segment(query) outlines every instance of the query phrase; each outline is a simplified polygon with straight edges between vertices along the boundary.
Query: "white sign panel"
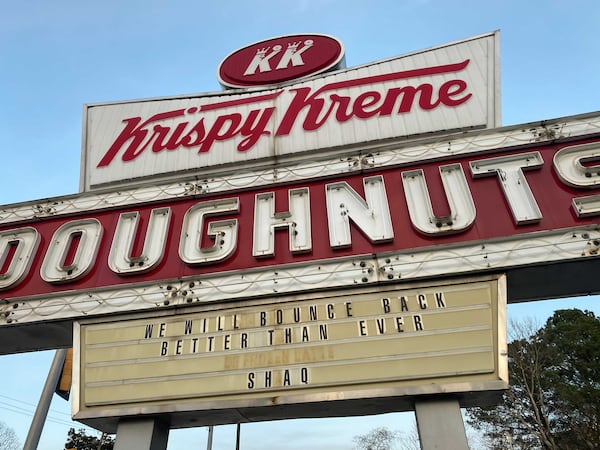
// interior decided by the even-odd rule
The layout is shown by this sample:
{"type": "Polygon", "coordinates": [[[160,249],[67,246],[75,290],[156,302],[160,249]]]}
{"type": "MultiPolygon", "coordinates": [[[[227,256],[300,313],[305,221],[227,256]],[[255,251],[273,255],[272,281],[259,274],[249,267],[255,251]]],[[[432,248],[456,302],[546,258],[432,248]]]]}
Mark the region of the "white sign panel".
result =
{"type": "Polygon", "coordinates": [[[82,189],[89,190],[120,182],[135,182],[172,174],[238,169],[249,162],[270,163],[311,151],[330,152],[340,148],[389,138],[460,129],[499,126],[498,33],[492,33],[455,43],[310,79],[300,83],[284,85],[266,90],[238,90],[199,96],[86,105],[84,127],[82,189]]]}

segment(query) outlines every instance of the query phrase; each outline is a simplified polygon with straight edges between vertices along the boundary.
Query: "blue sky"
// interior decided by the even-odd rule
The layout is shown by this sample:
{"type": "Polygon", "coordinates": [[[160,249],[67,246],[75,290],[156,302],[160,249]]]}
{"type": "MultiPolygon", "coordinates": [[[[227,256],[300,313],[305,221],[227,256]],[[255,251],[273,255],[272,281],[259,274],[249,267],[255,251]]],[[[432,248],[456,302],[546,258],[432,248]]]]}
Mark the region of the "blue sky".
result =
{"type": "MultiPolygon", "coordinates": [[[[132,0],[125,1],[23,0],[16,2],[1,1],[0,23],[0,205],[73,193],[79,190],[82,106],[86,103],[219,91],[215,70],[220,61],[233,50],[264,38],[294,33],[313,32],[333,35],[344,42],[348,67],[423,49],[499,29],[501,33],[502,124],[519,124],[600,110],[600,94],[597,85],[600,62],[598,46],[600,39],[600,3],[594,0],[554,1],[457,1],[411,0],[372,1],[301,0],[286,2],[275,0],[231,0],[227,2],[132,0]]],[[[411,431],[412,413],[371,418],[277,422],[242,426],[242,449],[352,448],[352,437],[379,425],[411,431]]],[[[0,356],[0,372],[4,381],[0,399],[0,420],[15,429],[23,442],[52,357],[51,351],[24,355],[0,356]]],[[[600,312],[600,300],[595,297],[510,306],[509,318],[532,316],[542,322],[556,308],[576,306],[600,312]]],[[[70,424],[68,403],[56,397],[39,449],[46,450],[62,448],[70,424]]],[[[206,447],[206,429],[172,432],[168,449],[206,447]]],[[[214,449],[233,449],[235,426],[216,429],[214,449]]]]}

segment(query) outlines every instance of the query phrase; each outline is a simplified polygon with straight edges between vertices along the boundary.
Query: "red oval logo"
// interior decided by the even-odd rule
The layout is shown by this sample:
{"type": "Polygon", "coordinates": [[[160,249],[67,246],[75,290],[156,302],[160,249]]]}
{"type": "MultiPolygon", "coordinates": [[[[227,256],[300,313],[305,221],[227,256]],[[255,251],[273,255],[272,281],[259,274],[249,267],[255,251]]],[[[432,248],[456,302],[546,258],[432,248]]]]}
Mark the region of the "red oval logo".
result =
{"type": "Polygon", "coordinates": [[[330,36],[319,34],[301,34],[272,38],[249,45],[230,54],[221,63],[218,68],[217,74],[220,84],[227,88],[238,88],[271,85],[306,77],[334,69],[343,67],[344,57],[343,46],[340,41],[330,36]]]}

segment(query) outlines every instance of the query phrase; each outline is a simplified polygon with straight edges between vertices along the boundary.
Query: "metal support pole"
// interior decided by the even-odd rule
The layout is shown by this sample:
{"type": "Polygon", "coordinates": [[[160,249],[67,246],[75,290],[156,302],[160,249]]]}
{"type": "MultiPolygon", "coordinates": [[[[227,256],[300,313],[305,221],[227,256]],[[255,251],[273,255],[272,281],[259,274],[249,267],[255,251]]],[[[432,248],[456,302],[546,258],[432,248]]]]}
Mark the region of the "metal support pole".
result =
{"type": "Polygon", "coordinates": [[[42,392],[24,445],[23,450],[34,450],[38,448],[40,438],[47,416],[54,392],[61,375],[63,366],[68,349],[60,349],[56,351],[42,392]]]}
{"type": "Polygon", "coordinates": [[[209,426],[208,429],[208,435],[207,446],[207,450],[212,450],[213,432],[214,427],[213,426],[209,426]]]}
{"type": "Polygon", "coordinates": [[[119,421],[117,428],[117,432],[114,450],[166,450],[169,431],[169,424],[155,419],[145,419],[143,420],[129,420],[119,421]]]}
{"type": "Polygon", "coordinates": [[[445,399],[441,400],[435,400],[417,401],[415,404],[415,409],[418,431],[422,450],[445,450],[450,448],[454,450],[469,450],[464,423],[460,411],[460,406],[458,400],[454,399],[445,399]]]}
{"type": "Polygon", "coordinates": [[[239,450],[240,448],[240,440],[241,424],[239,423],[237,423],[236,444],[236,450],[239,450]]]}

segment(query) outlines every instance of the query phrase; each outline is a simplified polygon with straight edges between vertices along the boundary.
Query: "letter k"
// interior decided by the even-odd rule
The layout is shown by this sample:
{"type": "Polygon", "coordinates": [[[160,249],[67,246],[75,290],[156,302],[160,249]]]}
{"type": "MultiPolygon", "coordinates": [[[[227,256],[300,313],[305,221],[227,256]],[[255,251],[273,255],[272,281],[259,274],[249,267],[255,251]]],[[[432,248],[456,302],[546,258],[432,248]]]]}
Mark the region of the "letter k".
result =
{"type": "Polygon", "coordinates": [[[264,72],[268,72],[272,70],[269,62],[271,58],[272,58],[280,52],[282,48],[280,45],[275,45],[273,49],[269,55],[265,55],[268,48],[264,49],[259,49],[244,73],[244,75],[252,75],[256,73],[257,69],[262,73],[264,72]]]}
{"type": "Polygon", "coordinates": [[[293,67],[304,65],[304,62],[302,58],[302,53],[309,49],[313,44],[313,40],[308,40],[303,43],[305,44],[303,48],[297,51],[297,45],[288,45],[286,51],[280,60],[276,68],[278,70],[287,68],[291,62],[293,67]]]}

